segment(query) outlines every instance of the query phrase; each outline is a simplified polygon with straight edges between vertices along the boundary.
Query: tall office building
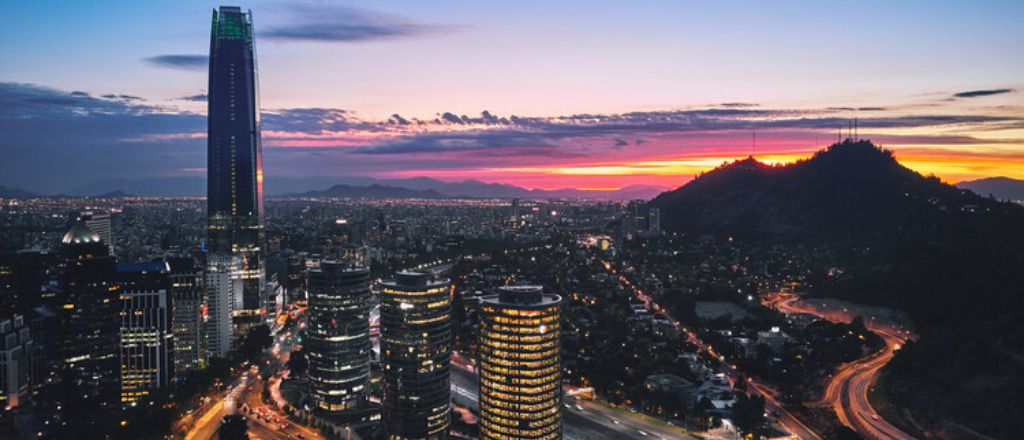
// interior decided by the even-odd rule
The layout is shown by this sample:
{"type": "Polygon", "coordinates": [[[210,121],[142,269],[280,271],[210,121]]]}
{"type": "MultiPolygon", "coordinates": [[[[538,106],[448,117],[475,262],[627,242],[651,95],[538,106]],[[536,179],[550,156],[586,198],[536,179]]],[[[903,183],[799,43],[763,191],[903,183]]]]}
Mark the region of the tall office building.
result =
{"type": "Polygon", "coordinates": [[[18,407],[29,396],[32,379],[32,356],[33,346],[30,331],[21,315],[16,315],[11,319],[0,320],[0,406],[7,409],[18,407]]]}
{"type": "Polygon", "coordinates": [[[243,287],[242,280],[237,274],[241,269],[241,261],[239,257],[228,255],[209,255],[205,280],[207,312],[203,325],[205,336],[204,346],[206,350],[205,357],[225,358],[232,348],[232,314],[236,301],[236,297],[242,294],[243,287]]]}
{"type": "Polygon", "coordinates": [[[171,324],[171,290],[170,267],[167,262],[149,262],[145,263],[117,263],[121,308],[120,317],[120,364],[121,388],[120,399],[122,404],[134,403],[145,398],[158,389],[166,387],[173,376],[173,364],[171,360],[173,353],[173,338],[171,324]]]}
{"type": "Polygon", "coordinates": [[[213,14],[209,68],[208,125],[208,231],[209,251],[211,255],[234,255],[240,257],[242,269],[239,273],[243,284],[241,307],[233,311],[234,321],[240,324],[254,324],[260,322],[267,310],[265,282],[263,176],[259,118],[258,92],[251,12],[243,12],[240,8],[223,6],[213,14]]]}
{"type": "Polygon", "coordinates": [[[381,286],[380,326],[381,330],[381,353],[383,373],[383,421],[385,436],[388,440],[447,439],[450,422],[451,284],[448,279],[434,280],[429,273],[399,272],[394,280],[384,281],[381,286]]]}
{"type": "Polygon", "coordinates": [[[99,236],[101,240],[107,245],[110,255],[115,255],[114,244],[114,239],[111,214],[107,212],[97,211],[86,211],[81,213],[81,217],[89,228],[99,236]]]}
{"type": "Polygon", "coordinates": [[[648,213],[648,232],[652,235],[660,235],[661,231],[660,220],[660,208],[649,208],[648,213]]]}
{"type": "Polygon", "coordinates": [[[64,398],[61,404],[67,413],[86,418],[80,421],[88,424],[93,411],[116,408],[118,400],[119,368],[119,306],[115,259],[109,255],[107,245],[80,218],[65,236],[60,250],[62,269],[59,294],[54,305],[57,312],[58,324],[50,358],[56,362],[64,385],[64,398]]]}
{"type": "Polygon", "coordinates": [[[370,306],[369,269],[353,267],[340,261],[322,261],[319,267],[310,270],[308,286],[309,302],[308,337],[309,375],[311,383],[312,395],[317,407],[330,412],[342,412],[358,408],[366,393],[370,374],[371,343],[369,337],[369,312],[370,306]]]}
{"type": "Polygon", "coordinates": [[[479,337],[480,383],[480,439],[561,439],[561,398],[560,323],[561,297],[553,294],[544,294],[541,286],[507,286],[499,288],[498,295],[483,296],[480,307],[481,321],[479,337]]]}
{"type": "Polygon", "coordinates": [[[203,345],[204,340],[202,336],[202,312],[204,303],[203,286],[203,272],[192,258],[172,258],[168,260],[170,267],[172,315],[171,320],[172,332],[174,339],[174,352],[173,359],[175,375],[181,375],[187,372],[202,369],[205,365],[205,351],[203,345]]]}

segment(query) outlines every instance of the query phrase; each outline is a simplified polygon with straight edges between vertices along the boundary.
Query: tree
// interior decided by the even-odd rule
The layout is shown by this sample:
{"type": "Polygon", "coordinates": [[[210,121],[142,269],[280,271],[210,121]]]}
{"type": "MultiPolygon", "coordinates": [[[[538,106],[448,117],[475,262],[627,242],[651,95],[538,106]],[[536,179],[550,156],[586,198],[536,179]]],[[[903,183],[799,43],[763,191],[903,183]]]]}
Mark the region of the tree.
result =
{"type": "Polygon", "coordinates": [[[287,365],[292,377],[301,377],[305,375],[308,369],[309,364],[304,345],[303,348],[291,352],[287,365]]]}
{"type": "Polygon", "coordinates": [[[750,434],[756,439],[765,437],[769,432],[769,424],[765,416],[764,398],[757,396],[751,397],[741,393],[737,397],[736,402],[733,407],[734,422],[738,430],[743,434],[750,434]]]}
{"type": "Polygon", "coordinates": [[[249,436],[247,432],[247,422],[246,418],[238,414],[232,414],[223,417],[220,425],[218,438],[221,440],[249,440],[249,436]]]}
{"type": "Polygon", "coordinates": [[[273,343],[273,338],[270,332],[270,328],[267,325],[263,324],[252,328],[247,333],[239,350],[244,359],[252,361],[257,361],[265,349],[269,348],[273,343]]]}

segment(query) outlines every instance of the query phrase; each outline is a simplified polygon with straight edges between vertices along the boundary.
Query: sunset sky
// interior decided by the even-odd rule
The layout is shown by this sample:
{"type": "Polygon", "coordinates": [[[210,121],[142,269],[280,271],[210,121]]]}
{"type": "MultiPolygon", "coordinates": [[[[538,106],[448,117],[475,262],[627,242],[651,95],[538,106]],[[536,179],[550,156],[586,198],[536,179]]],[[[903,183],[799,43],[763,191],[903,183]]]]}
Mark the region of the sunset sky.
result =
{"type": "MultiPolygon", "coordinates": [[[[257,42],[266,176],[369,176],[383,178],[426,176],[447,180],[473,179],[539,188],[616,188],[637,183],[675,187],[723,162],[752,154],[771,163],[798,159],[836,139],[837,129],[857,117],[860,135],[892,149],[904,165],[951,182],[990,176],[1024,176],[1024,2],[736,2],[393,2],[311,2],[257,1],[238,4],[253,11],[257,42]]],[[[220,3],[177,1],[9,2],[0,20],[0,184],[55,193],[103,179],[205,175],[205,98],[211,10],[220,3]]]]}

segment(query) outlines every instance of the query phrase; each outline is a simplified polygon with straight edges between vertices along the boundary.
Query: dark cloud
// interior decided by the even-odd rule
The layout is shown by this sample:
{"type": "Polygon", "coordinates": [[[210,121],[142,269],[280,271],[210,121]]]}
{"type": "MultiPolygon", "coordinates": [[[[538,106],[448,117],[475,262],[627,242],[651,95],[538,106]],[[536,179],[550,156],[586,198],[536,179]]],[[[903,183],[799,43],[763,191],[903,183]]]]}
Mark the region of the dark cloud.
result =
{"type": "Polygon", "coordinates": [[[185,96],[178,98],[180,100],[187,101],[202,102],[206,102],[208,98],[208,95],[204,93],[200,93],[200,94],[185,96]]]}
{"type": "Polygon", "coordinates": [[[105,94],[100,97],[110,100],[114,100],[128,102],[139,102],[143,101],[143,98],[134,95],[120,94],[105,94]]]}
{"type": "Polygon", "coordinates": [[[156,66],[175,69],[188,70],[204,70],[208,68],[209,57],[205,55],[188,55],[176,54],[174,55],[163,55],[150,57],[143,59],[147,62],[156,66]]]}
{"type": "Polygon", "coordinates": [[[381,124],[363,121],[351,117],[347,111],[342,109],[318,108],[298,108],[267,111],[262,111],[261,116],[263,130],[294,132],[306,134],[321,134],[325,132],[337,132],[355,129],[367,131],[378,131],[386,128],[381,124]]]}
{"type": "Polygon", "coordinates": [[[1001,89],[986,89],[967,91],[956,93],[952,96],[955,98],[971,98],[980,97],[1003,94],[1012,93],[1016,90],[1007,88],[1003,88],[1001,89]]]}
{"type": "Polygon", "coordinates": [[[719,106],[729,108],[743,108],[756,107],[760,105],[755,103],[731,102],[720,103],[719,106]]]}
{"type": "Polygon", "coordinates": [[[128,178],[169,175],[180,169],[205,166],[205,142],[200,139],[184,139],[177,142],[169,149],[164,141],[129,141],[155,136],[205,131],[205,116],[186,113],[169,113],[165,109],[145,104],[133,99],[111,99],[80,93],[71,93],[31,84],[0,83],[0,158],[0,178],[7,184],[30,188],[43,193],[67,192],[78,186],[103,178],[120,177],[128,178]]]}
{"type": "MultiPolygon", "coordinates": [[[[262,118],[267,153],[279,173],[345,168],[364,173],[363,165],[372,164],[394,170],[401,166],[464,166],[468,163],[532,164],[551,158],[597,157],[632,144],[639,146],[657,139],[689,139],[705,143],[709,137],[747,136],[754,130],[783,138],[827,136],[850,121],[835,110],[820,109],[717,108],[606,114],[579,114],[551,117],[500,116],[484,110],[476,117],[441,111],[435,120],[423,121],[394,114],[385,121],[365,121],[346,109],[304,108],[263,111],[262,118]],[[292,147],[312,137],[332,147],[292,147]]],[[[160,107],[134,96],[112,93],[94,96],[84,92],[70,92],[30,84],[0,83],[0,158],[0,184],[19,186],[40,192],[57,192],[102,178],[132,178],[178,175],[180,170],[205,167],[206,116],[160,107]]],[[[1024,120],[1011,111],[1000,115],[964,114],[901,115],[878,112],[858,119],[862,132],[875,129],[942,128],[975,131],[1024,127],[1024,120]]],[[[874,135],[881,143],[967,145],[986,143],[1021,144],[1021,139],[982,140],[971,136],[908,136],[874,135]]]]}
{"type": "MultiPolygon", "coordinates": [[[[531,146],[530,153],[545,156],[560,154],[582,155],[588,152],[577,139],[610,138],[611,143],[597,143],[607,148],[622,148],[627,136],[635,136],[637,145],[643,144],[643,136],[658,135],[716,134],[727,135],[731,132],[748,132],[754,130],[806,130],[831,131],[848,125],[849,118],[832,116],[832,112],[778,109],[713,109],[704,109],[655,112],[637,112],[621,114],[581,114],[551,118],[511,116],[507,118],[495,116],[472,118],[444,111],[434,123],[438,125],[463,125],[477,129],[408,134],[397,140],[348,150],[360,154],[404,154],[503,150],[511,154],[523,153],[522,146],[531,146]],[[484,120],[501,122],[488,124],[484,120]]],[[[982,115],[913,115],[903,116],[859,118],[860,129],[963,126],[980,127],[1011,127],[1022,122],[1020,118],[982,115]]],[[[588,151],[592,154],[601,154],[599,149],[588,151]]]]}
{"type": "Polygon", "coordinates": [[[409,121],[398,114],[396,114],[398,113],[394,114],[388,119],[388,123],[392,124],[403,125],[408,125],[409,121]]]}
{"type": "Polygon", "coordinates": [[[259,34],[260,38],[271,40],[286,41],[348,42],[364,42],[423,36],[453,30],[451,26],[442,26],[417,23],[401,18],[379,13],[348,7],[339,6],[292,4],[289,9],[291,17],[287,22],[292,24],[273,27],[259,34]]]}
{"type": "Polygon", "coordinates": [[[462,119],[454,114],[449,112],[445,112],[439,117],[442,121],[454,124],[462,124],[464,123],[462,119]]]}

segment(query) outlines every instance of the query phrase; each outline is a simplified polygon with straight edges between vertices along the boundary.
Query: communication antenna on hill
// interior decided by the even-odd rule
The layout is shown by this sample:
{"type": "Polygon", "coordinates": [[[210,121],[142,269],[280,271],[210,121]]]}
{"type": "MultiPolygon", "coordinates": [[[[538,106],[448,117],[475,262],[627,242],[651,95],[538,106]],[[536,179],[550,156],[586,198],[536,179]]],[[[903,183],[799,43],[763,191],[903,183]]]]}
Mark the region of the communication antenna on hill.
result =
{"type": "Polygon", "coordinates": [[[753,158],[756,154],[756,131],[753,131],[752,136],[752,145],[751,158],[753,158]]]}
{"type": "Polygon", "coordinates": [[[853,128],[853,124],[852,120],[850,120],[848,121],[848,125],[847,140],[852,139],[853,128]]]}
{"type": "Polygon", "coordinates": [[[859,140],[858,131],[858,118],[854,118],[854,140],[857,141],[859,140]]]}

